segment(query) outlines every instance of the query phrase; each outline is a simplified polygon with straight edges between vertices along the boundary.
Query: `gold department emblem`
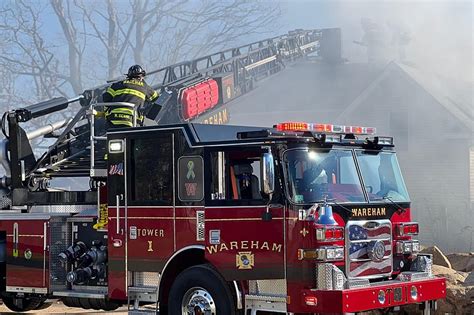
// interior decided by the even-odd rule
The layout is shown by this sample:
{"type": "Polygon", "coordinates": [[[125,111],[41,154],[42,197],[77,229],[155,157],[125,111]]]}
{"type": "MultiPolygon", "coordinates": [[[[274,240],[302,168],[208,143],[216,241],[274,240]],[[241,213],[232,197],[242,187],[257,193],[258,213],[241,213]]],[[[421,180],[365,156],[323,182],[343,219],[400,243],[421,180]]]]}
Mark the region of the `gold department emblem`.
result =
{"type": "Polygon", "coordinates": [[[238,267],[238,269],[252,269],[254,266],[254,254],[251,252],[238,252],[238,254],[236,254],[236,267],[238,267]]]}

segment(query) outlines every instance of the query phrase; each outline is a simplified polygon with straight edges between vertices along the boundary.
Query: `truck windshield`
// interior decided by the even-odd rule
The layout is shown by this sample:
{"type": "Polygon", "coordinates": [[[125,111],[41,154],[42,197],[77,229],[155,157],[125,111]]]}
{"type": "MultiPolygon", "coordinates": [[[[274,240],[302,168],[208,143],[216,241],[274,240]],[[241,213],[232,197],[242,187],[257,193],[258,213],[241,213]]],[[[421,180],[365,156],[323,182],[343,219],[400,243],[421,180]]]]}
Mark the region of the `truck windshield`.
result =
{"type": "Polygon", "coordinates": [[[407,191],[399,166],[395,153],[391,152],[367,151],[356,151],[356,154],[359,166],[370,201],[380,201],[386,199],[388,199],[394,202],[409,202],[409,197],[407,191]]]}
{"type": "Polygon", "coordinates": [[[290,199],[296,203],[314,203],[323,201],[325,198],[339,202],[365,202],[365,200],[351,150],[323,150],[295,149],[286,151],[284,155],[285,166],[287,174],[288,191],[290,199]]]}

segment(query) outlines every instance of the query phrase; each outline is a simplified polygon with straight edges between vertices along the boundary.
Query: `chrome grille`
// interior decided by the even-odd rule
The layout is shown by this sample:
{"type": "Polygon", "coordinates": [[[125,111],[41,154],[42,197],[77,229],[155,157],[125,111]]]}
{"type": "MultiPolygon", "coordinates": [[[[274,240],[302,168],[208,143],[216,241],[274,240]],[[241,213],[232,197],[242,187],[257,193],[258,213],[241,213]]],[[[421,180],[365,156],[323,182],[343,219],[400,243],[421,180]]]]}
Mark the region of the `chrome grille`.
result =
{"type": "Polygon", "coordinates": [[[286,296],[287,292],[287,286],[286,279],[273,279],[269,280],[249,280],[249,294],[254,295],[259,295],[282,296],[286,296]]]}
{"type": "Polygon", "coordinates": [[[317,289],[322,290],[340,290],[344,289],[346,283],[346,279],[342,271],[332,263],[321,263],[316,265],[316,281],[317,289]]]}
{"type": "Polygon", "coordinates": [[[348,279],[361,278],[377,278],[390,275],[393,269],[392,238],[392,228],[390,220],[367,220],[363,221],[349,221],[346,226],[346,273],[348,279]]]}
{"type": "Polygon", "coordinates": [[[205,216],[204,211],[199,210],[201,211],[196,211],[196,234],[197,232],[196,239],[198,241],[204,241],[205,239],[205,216]]]}
{"type": "Polygon", "coordinates": [[[133,285],[136,286],[151,286],[156,287],[159,285],[160,275],[158,272],[133,272],[133,285]]]}

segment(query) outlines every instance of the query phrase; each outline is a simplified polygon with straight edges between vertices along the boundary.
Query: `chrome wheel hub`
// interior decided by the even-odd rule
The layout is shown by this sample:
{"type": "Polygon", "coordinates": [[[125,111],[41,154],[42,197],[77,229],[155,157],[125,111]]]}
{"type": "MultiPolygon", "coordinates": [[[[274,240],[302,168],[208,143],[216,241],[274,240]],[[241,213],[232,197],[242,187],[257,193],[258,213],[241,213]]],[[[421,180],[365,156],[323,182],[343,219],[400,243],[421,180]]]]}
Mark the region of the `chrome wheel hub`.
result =
{"type": "Polygon", "coordinates": [[[197,287],[193,287],[187,291],[183,297],[182,304],[182,315],[216,315],[216,309],[214,301],[212,297],[209,292],[202,288],[197,287]]]}

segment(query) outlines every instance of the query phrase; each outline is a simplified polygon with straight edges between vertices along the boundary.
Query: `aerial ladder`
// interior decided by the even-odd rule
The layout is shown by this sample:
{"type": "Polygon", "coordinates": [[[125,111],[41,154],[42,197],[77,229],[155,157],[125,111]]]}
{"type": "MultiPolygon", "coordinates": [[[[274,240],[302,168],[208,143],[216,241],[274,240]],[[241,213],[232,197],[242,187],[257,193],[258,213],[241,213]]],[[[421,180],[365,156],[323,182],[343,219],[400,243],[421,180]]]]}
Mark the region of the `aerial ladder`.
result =
{"type": "MultiPolygon", "coordinates": [[[[58,97],[21,108],[5,112],[1,120],[1,128],[5,138],[0,141],[0,161],[6,173],[0,180],[0,208],[26,212],[34,205],[83,205],[98,204],[98,188],[106,176],[106,164],[101,147],[106,137],[103,121],[94,117],[94,111],[104,106],[102,95],[108,86],[115,81],[87,90],[73,98],[58,97]],[[90,178],[90,191],[57,191],[49,188],[49,180],[60,177],[83,177],[90,178]],[[27,131],[23,124],[35,119],[43,118],[52,113],[69,110],[72,103],[79,103],[79,110],[70,118],[52,123],[32,131],[27,131]],[[40,156],[36,157],[31,141],[40,137],[53,139],[54,143],[40,156]]],[[[293,61],[311,55],[326,63],[336,64],[341,62],[341,36],[340,29],[322,29],[318,30],[295,30],[283,35],[270,38],[238,47],[225,50],[189,61],[185,61],[148,72],[148,76],[152,76],[157,83],[152,87],[161,92],[156,104],[148,104],[143,108],[147,124],[166,124],[197,121],[205,115],[225,106],[229,102],[255,88],[257,81],[281,71],[287,65],[293,61]]]]}

